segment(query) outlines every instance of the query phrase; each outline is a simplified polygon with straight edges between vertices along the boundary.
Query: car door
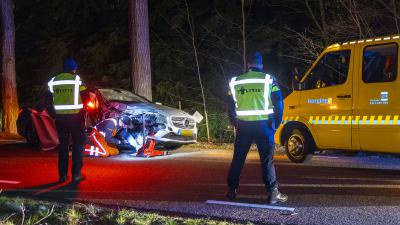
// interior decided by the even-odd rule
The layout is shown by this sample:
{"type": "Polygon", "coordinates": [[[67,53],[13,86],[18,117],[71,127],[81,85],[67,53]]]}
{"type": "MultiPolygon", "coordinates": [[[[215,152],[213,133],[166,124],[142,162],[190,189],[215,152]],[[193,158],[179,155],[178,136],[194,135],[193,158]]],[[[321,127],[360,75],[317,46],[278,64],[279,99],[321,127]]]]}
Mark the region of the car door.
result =
{"type": "Polygon", "coordinates": [[[359,46],[359,57],[362,61],[358,71],[358,89],[357,91],[359,96],[357,104],[355,106],[355,113],[361,117],[358,125],[359,145],[362,150],[367,150],[387,152],[399,152],[398,142],[400,144],[400,108],[399,104],[400,100],[399,89],[400,91],[400,83],[398,80],[398,43],[388,41],[382,44],[366,43],[359,46]]]}
{"type": "Polygon", "coordinates": [[[301,115],[308,119],[308,125],[314,132],[314,137],[319,148],[330,148],[351,149],[351,127],[352,105],[352,81],[353,61],[351,56],[353,46],[347,46],[347,48],[342,48],[328,51],[324,53],[302,81],[300,103],[301,115]]]}

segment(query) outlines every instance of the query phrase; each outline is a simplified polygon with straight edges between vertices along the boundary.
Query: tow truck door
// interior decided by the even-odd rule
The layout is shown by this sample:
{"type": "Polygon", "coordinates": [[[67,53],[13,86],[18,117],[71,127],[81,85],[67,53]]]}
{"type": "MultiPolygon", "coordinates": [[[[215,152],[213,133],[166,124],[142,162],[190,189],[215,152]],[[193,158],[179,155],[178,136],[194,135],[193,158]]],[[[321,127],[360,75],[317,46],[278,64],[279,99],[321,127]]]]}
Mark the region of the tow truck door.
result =
{"type": "Polygon", "coordinates": [[[357,74],[358,85],[354,86],[359,90],[355,90],[358,94],[358,99],[355,105],[355,114],[359,116],[356,133],[359,138],[359,143],[361,150],[367,150],[387,152],[399,152],[398,142],[400,144],[400,109],[399,105],[400,101],[400,82],[398,76],[398,43],[387,41],[384,43],[365,43],[358,46],[358,55],[360,63],[357,74]]]}
{"type": "Polygon", "coordinates": [[[352,54],[353,46],[347,46],[340,48],[330,49],[322,55],[308,72],[308,74],[302,81],[301,87],[300,108],[300,114],[308,120],[308,125],[311,129],[316,140],[318,147],[325,148],[332,148],[351,149],[351,126],[352,104],[352,82],[353,60],[352,54]]]}

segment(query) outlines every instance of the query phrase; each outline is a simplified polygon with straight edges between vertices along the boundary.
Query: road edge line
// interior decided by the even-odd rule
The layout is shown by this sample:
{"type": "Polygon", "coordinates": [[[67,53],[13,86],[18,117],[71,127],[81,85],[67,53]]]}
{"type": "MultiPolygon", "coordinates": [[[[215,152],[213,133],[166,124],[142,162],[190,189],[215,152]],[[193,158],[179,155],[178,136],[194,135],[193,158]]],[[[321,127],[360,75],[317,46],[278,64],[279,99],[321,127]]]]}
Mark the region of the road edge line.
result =
{"type": "Polygon", "coordinates": [[[294,212],[295,210],[295,208],[285,207],[269,205],[259,204],[240,203],[238,202],[221,201],[211,200],[207,200],[206,203],[209,204],[227,205],[243,207],[258,208],[266,209],[270,209],[284,211],[294,212]]]}
{"type": "Polygon", "coordinates": [[[22,183],[20,181],[16,181],[4,180],[0,180],[0,183],[7,184],[17,184],[22,183]]]}

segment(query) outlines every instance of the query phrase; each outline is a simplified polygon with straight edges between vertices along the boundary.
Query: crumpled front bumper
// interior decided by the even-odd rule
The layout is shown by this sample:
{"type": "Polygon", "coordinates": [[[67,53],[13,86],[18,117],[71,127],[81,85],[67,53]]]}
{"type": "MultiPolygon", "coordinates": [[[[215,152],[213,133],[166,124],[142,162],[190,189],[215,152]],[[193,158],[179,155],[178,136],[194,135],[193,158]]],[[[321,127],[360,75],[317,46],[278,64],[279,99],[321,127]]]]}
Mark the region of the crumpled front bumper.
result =
{"type": "Polygon", "coordinates": [[[178,144],[182,145],[187,144],[192,144],[197,142],[197,128],[193,129],[187,130],[177,128],[175,129],[172,127],[168,127],[171,129],[159,130],[154,136],[150,137],[150,138],[154,139],[157,143],[158,144],[178,144]]]}

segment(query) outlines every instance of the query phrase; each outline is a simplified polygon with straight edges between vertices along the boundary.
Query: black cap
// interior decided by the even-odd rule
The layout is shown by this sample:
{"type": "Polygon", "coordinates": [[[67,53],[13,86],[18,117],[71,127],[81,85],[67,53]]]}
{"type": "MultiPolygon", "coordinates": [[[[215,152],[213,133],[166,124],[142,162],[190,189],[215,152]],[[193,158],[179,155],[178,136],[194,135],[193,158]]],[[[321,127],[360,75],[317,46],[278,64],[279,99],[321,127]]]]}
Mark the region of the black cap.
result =
{"type": "Polygon", "coordinates": [[[67,58],[64,63],[63,66],[63,71],[66,72],[73,72],[71,71],[77,70],[78,66],[76,62],[73,58],[67,58]]]}
{"type": "Polygon", "coordinates": [[[254,66],[254,64],[258,65],[259,64],[263,64],[263,58],[261,53],[257,51],[249,55],[248,56],[248,62],[249,64],[253,64],[254,66]]]}

